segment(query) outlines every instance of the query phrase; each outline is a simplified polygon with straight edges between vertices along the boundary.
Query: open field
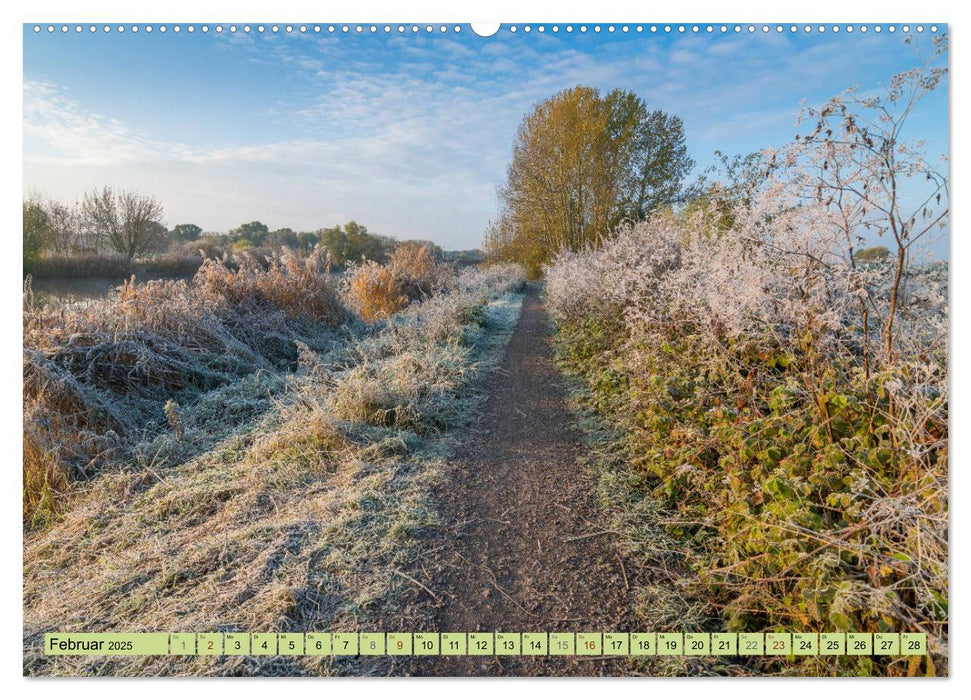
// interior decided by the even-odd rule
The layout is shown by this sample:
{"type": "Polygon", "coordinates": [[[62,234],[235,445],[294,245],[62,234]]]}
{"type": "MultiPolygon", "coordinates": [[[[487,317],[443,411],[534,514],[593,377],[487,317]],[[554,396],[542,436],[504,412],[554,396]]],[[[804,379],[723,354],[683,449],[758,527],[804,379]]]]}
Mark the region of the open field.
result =
{"type": "MultiPolygon", "coordinates": [[[[513,267],[464,270],[433,297],[409,307],[374,328],[344,329],[339,337],[324,324],[317,352],[298,339],[299,357],[292,368],[260,367],[179,407],[177,416],[116,459],[107,456],[97,472],[72,482],[57,509],[25,535],[25,673],[266,673],[250,659],[205,663],[146,659],[88,665],[44,658],[36,648],[40,634],[49,630],[227,629],[352,629],[390,607],[408,581],[399,571],[411,556],[413,533],[436,522],[428,497],[441,469],[451,430],[465,422],[477,400],[480,378],[495,365],[519,313],[521,280],[513,267]]],[[[335,672],[326,668],[285,667],[273,673],[335,672]]]]}

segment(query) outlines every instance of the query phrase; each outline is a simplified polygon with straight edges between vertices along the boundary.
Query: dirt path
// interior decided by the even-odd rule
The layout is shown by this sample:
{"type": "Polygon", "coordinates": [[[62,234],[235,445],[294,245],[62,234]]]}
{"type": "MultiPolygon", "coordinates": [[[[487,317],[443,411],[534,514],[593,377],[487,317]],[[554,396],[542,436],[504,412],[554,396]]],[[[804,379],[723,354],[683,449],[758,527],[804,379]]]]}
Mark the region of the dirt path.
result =
{"type": "MultiPolygon", "coordinates": [[[[584,448],[567,404],[567,394],[553,360],[548,319],[535,286],[527,294],[520,319],[501,366],[488,387],[489,395],[479,418],[453,456],[448,482],[437,495],[446,526],[422,547],[429,554],[416,563],[414,579],[428,581],[437,601],[426,591],[416,593],[433,606],[429,629],[446,631],[628,631],[632,622],[632,567],[619,556],[612,534],[602,532],[592,477],[576,463],[584,448]]],[[[482,658],[437,658],[418,661],[407,672],[429,675],[587,674],[621,673],[629,668],[625,660],[482,658]]]]}

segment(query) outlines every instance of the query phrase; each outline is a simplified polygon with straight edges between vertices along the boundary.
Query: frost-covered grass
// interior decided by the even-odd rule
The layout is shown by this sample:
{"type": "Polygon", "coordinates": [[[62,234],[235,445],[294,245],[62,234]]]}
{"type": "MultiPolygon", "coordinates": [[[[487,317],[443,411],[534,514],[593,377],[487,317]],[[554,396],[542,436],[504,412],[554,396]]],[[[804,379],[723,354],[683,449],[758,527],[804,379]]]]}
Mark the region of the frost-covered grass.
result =
{"type": "Polygon", "coordinates": [[[206,260],[192,281],[128,282],[107,299],[36,306],[28,285],[25,295],[24,324],[24,516],[34,524],[42,523],[69,502],[75,480],[88,478],[109,463],[129,458],[135,446],[160,434],[184,410],[192,414],[207,393],[259,371],[278,372],[296,367],[299,341],[323,352],[340,339],[350,318],[327,271],[323,253],[319,249],[305,259],[286,252],[265,267],[244,259],[232,269],[222,260],[206,260]]]}
{"type": "MultiPolygon", "coordinates": [[[[891,353],[886,350],[884,333],[894,269],[888,264],[859,269],[826,231],[822,212],[810,206],[787,207],[778,190],[732,212],[731,223],[703,211],[659,215],[644,223],[621,229],[599,249],[561,254],[546,271],[546,295],[558,327],[558,347],[563,366],[584,383],[584,403],[605,418],[617,437],[605,462],[605,501],[647,567],[656,567],[666,551],[683,566],[680,586],[707,607],[691,614],[689,624],[742,631],[923,631],[929,634],[932,662],[873,657],[801,660],[764,670],[783,670],[795,663],[800,673],[936,673],[947,669],[948,400],[946,265],[908,267],[898,296],[891,353]]],[[[650,622],[662,614],[653,591],[642,592],[650,622]]]]}
{"type": "Polygon", "coordinates": [[[399,609],[395,598],[412,583],[399,573],[414,554],[414,534],[436,521],[429,496],[446,458],[452,427],[462,425],[479,398],[478,379],[496,366],[519,315],[522,275],[516,267],[508,266],[463,270],[442,292],[370,328],[357,327],[353,337],[320,353],[302,344],[295,373],[259,371],[206,397],[160,435],[138,447],[139,458],[81,483],[70,507],[48,527],[25,535],[24,616],[25,671],[30,674],[340,674],[352,663],[313,659],[205,658],[72,659],[43,657],[40,640],[46,631],[360,630],[376,619],[407,620],[418,611],[399,609]],[[205,417],[215,419],[228,403],[244,414],[244,423],[233,425],[232,415],[222,416],[221,429],[210,433],[205,417]]]}

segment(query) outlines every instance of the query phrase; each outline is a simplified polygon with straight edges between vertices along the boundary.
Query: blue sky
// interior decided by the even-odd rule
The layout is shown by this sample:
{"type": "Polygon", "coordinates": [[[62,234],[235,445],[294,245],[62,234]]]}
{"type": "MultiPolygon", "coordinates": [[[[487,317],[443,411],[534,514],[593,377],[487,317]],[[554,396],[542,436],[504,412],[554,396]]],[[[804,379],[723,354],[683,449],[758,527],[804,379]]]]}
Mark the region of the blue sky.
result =
{"type": "MultiPolygon", "coordinates": [[[[651,105],[683,117],[689,150],[700,170],[712,163],[715,150],[743,154],[790,141],[801,102],[816,104],[852,85],[873,89],[918,60],[899,32],[781,33],[649,33],[578,31],[512,33],[505,29],[489,39],[477,36],[464,24],[461,32],[337,33],[208,33],[36,33],[24,27],[24,192],[71,200],[102,184],[153,193],[164,202],[168,224],[195,223],[207,230],[224,231],[250,219],[306,231],[356,218],[374,231],[402,238],[429,238],[449,249],[475,248],[496,208],[495,187],[503,178],[516,128],[531,105],[560,90],[578,84],[633,90],[651,105]]],[[[946,85],[927,100],[910,122],[910,136],[926,139],[929,154],[948,152],[946,85]]]]}

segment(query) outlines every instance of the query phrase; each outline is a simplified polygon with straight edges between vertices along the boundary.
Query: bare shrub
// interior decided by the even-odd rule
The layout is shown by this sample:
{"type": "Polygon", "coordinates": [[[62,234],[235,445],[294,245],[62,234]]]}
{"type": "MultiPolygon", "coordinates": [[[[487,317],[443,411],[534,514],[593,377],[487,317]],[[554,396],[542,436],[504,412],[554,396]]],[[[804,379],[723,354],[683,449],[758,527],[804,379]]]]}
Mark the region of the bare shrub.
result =
{"type": "MultiPolygon", "coordinates": [[[[323,347],[334,348],[334,330],[350,318],[329,271],[329,258],[319,247],[304,258],[288,250],[264,260],[251,256],[205,260],[192,281],[154,281],[137,285],[133,277],[103,300],[35,306],[29,282],[24,294],[24,517],[39,522],[62,508],[70,494],[68,483],[98,473],[106,462],[123,458],[154,435],[171,432],[175,443],[192,442],[193,427],[183,416],[201,398],[260,370],[290,371],[320,367],[314,356],[323,347]]],[[[452,280],[452,286],[428,287],[452,292],[430,298],[425,312],[418,303],[372,349],[400,350],[405,339],[435,343],[461,339],[463,326],[476,306],[512,287],[517,270],[509,265],[487,273],[470,272],[452,280]]],[[[405,424],[442,425],[434,393],[400,384],[389,399],[405,424]],[[418,418],[404,418],[415,404],[423,413],[418,418]]],[[[430,275],[436,270],[422,253],[399,264],[401,274],[430,275]]],[[[422,359],[428,366],[419,386],[433,386],[437,360],[422,359]]],[[[382,377],[401,374],[389,366],[382,377]]],[[[371,413],[363,422],[379,422],[371,413]]],[[[232,414],[237,410],[227,406],[221,413],[232,414]]],[[[325,371],[312,372],[322,382],[325,371]]],[[[244,405],[238,415],[249,415],[244,405]]],[[[395,312],[385,307],[382,316],[395,312]]],[[[186,447],[171,447],[175,454],[186,447]]]]}
{"type": "Polygon", "coordinates": [[[457,391],[471,376],[466,328],[478,323],[480,307],[497,297],[522,288],[524,271],[518,266],[506,264],[482,268],[468,268],[449,278],[441,292],[420,304],[412,304],[389,320],[378,333],[357,345],[357,353],[368,360],[356,365],[338,380],[330,402],[335,414],[346,420],[419,432],[436,431],[448,426],[455,412],[452,402],[457,391]]]}

